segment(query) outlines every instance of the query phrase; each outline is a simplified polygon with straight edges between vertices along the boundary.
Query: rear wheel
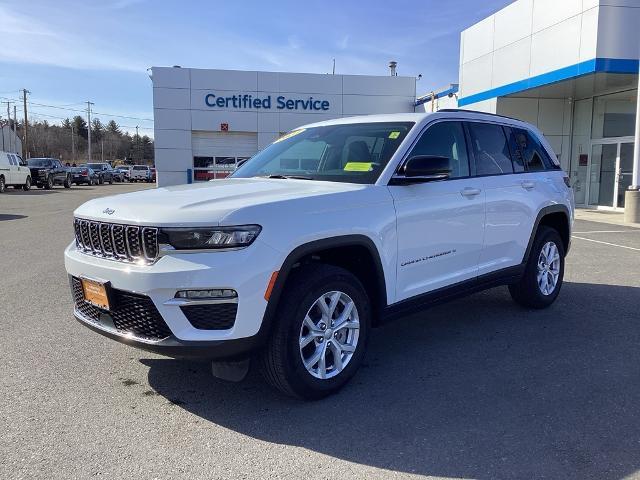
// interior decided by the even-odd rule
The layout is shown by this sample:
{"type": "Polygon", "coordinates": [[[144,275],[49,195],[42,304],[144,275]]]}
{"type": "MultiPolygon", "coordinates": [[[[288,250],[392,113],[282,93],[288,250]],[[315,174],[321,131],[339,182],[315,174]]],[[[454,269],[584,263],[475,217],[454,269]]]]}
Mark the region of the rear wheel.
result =
{"type": "Polygon", "coordinates": [[[24,191],[29,191],[31,188],[31,178],[32,177],[28,176],[25,181],[24,185],[22,187],[24,191]]]}
{"type": "Polygon", "coordinates": [[[565,258],[564,244],[559,234],[555,229],[545,226],[541,226],[538,231],[529,256],[523,277],[518,283],[509,286],[510,294],[515,301],[525,307],[539,309],[547,307],[553,303],[559,294],[563,281],[565,258]]]}
{"type": "Polygon", "coordinates": [[[359,368],[365,353],[371,322],[371,312],[369,299],[359,279],[345,269],[327,265],[311,265],[300,268],[288,282],[279,305],[271,337],[262,355],[262,372],[269,383],[286,394],[306,399],[318,399],[334,393],[346,384],[359,368]]]}
{"type": "Polygon", "coordinates": [[[67,176],[64,181],[63,184],[64,188],[71,188],[71,180],[70,176],[67,176]]]}

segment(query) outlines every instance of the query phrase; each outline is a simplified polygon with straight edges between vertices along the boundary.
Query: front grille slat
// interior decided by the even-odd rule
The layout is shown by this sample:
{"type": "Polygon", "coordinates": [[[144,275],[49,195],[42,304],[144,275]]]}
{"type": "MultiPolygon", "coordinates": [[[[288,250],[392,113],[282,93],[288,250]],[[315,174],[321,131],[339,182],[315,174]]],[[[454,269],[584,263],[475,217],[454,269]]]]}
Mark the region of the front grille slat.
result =
{"type": "Polygon", "coordinates": [[[71,277],[71,288],[76,310],[85,318],[93,323],[100,324],[101,315],[109,315],[117,331],[124,334],[130,334],[143,339],[155,341],[163,340],[171,335],[171,331],[150,298],[146,296],[116,289],[111,289],[111,297],[113,304],[109,313],[84,301],[81,280],[76,277],[71,277]]]}
{"type": "Polygon", "coordinates": [[[80,219],[76,218],[73,222],[77,248],[85,254],[118,260],[124,262],[132,262],[146,264],[150,264],[156,261],[159,255],[158,234],[158,229],[154,227],[140,227],[136,225],[124,225],[80,219]]]}

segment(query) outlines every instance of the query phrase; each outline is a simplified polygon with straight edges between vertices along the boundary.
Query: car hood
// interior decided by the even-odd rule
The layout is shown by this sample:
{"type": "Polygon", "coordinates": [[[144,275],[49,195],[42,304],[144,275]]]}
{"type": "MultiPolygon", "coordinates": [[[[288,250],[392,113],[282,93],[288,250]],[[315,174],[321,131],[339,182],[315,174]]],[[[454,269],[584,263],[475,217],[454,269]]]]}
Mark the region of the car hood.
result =
{"type": "MultiPolygon", "coordinates": [[[[80,206],[74,213],[77,217],[109,222],[159,226],[212,225],[224,224],[233,212],[251,207],[252,212],[257,207],[283,203],[313,197],[340,194],[366,189],[367,185],[289,179],[243,178],[229,178],[200,184],[165,187],[94,199],[80,206]]],[[[320,202],[326,207],[330,204],[336,203],[336,208],[340,207],[339,202],[320,202]]],[[[319,205],[318,201],[312,204],[319,205]]]]}

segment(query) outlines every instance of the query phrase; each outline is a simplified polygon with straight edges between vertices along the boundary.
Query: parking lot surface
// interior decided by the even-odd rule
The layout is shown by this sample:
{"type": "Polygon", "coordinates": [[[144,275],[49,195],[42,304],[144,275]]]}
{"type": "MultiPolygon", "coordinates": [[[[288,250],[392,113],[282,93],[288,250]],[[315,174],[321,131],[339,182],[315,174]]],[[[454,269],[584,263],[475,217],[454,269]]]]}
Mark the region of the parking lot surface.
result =
{"type": "Polygon", "coordinates": [[[253,370],[242,384],[228,384],[210,377],[208,365],[167,359],[124,346],[91,332],[72,318],[72,304],[61,253],[72,238],[72,210],[91,197],[149,188],[140,184],[25,191],[0,194],[0,326],[0,431],[0,478],[246,478],[393,478],[416,477],[498,479],[640,479],[640,229],[577,220],[562,291],[555,305],[544,311],[526,311],[512,302],[506,288],[497,288],[402,319],[374,331],[365,367],[340,394],[318,402],[305,403],[288,399],[269,389],[253,370]]]}

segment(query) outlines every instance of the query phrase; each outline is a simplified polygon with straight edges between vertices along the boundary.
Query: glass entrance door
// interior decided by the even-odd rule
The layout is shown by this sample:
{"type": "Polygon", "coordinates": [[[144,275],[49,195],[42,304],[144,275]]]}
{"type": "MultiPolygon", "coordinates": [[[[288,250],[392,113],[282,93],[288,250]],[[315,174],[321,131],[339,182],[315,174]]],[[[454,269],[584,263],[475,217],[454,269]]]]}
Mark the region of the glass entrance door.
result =
{"type": "Polygon", "coordinates": [[[615,208],[623,208],[625,193],[632,181],[633,149],[633,142],[609,139],[601,142],[592,142],[592,153],[589,160],[587,192],[587,205],[615,208]]]}
{"type": "Polygon", "coordinates": [[[631,141],[626,143],[621,143],[620,146],[619,159],[617,171],[617,207],[624,207],[625,193],[628,189],[632,181],[633,165],[634,145],[631,141]]]}

